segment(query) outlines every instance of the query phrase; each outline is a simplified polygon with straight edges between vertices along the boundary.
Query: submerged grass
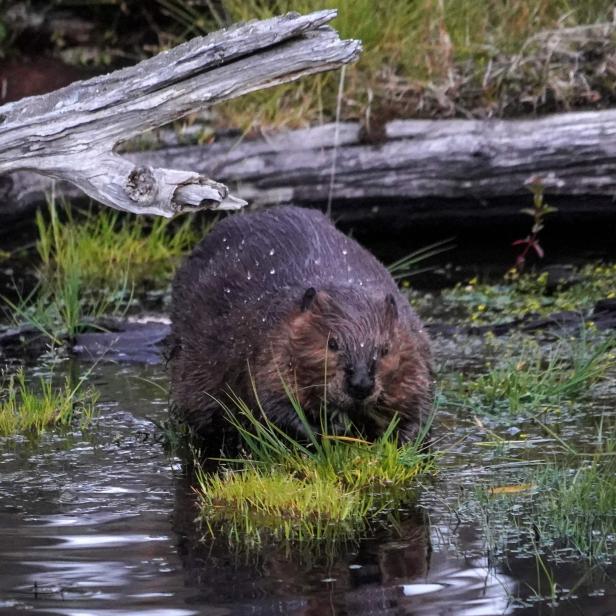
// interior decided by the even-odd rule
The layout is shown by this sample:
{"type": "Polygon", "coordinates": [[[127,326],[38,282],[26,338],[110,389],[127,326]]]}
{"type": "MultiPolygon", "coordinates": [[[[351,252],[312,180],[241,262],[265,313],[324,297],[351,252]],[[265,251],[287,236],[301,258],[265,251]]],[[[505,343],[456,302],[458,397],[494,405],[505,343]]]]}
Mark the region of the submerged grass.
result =
{"type": "Polygon", "coordinates": [[[516,541],[526,545],[529,554],[538,549],[555,558],[564,550],[574,550],[578,557],[601,563],[613,563],[616,552],[616,442],[613,425],[608,428],[602,420],[595,443],[588,451],[575,450],[571,443],[562,442],[563,454],[553,461],[545,461],[539,470],[528,470],[516,485],[482,488],[476,496],[483,512],[482,518],[486,537],[491,539],[491,548],[504,553],[508,541],[514,535],[516,541]]]}
{"type": "Polygon", "coordinates": [[[124,216],[107,208],[95,213],[91,211],[75,219],[67,207],[61,213],[52,200],[47,217],[37,212],[36,223],[39,235],[36,246],[41,263],[38,272],[38,286],[28,295],[15,302],[7,301],[17,321],[30,323],[50,337],[59,340],[63,335],[73,336],[101,316],[120,313],[127,308],[135,291],[145,289],[149,284],[165,289],[179,260],[201,237],[206,230],[195,225],[192,217],[186,217],[180,225],[161,218],[150,220],[137,216],[124,216]]]}
{"type": "Polygon", "coordinates": [[[41,434],[47,427],[58,426],[68,426],[78,417],[81,427],[85,427],[92,420],[98,395],[93,388],[83,389],[85,379],[81,379],[73,386],[67,377],[63,387],[54,387],[50,380],[40,379],[37,386],[30,385],[26,380],[25,374],[22,369],[15,375],[10,376],[3,385],[0,397],[0,436],[9,436],[17,434],[41,434]]]}
{"type": "Polygon", "coordinates": [[[538,523],[539,532],[545,543],[552,544],[556,541],[563,542],[585,557],[602,559],[614,554],[616,547],[616,465],[613,458],[609,460],[592,459],[586,466],[572,470],[557,468],[546,469],[536,480],[541,487],[541,498],[534,516],[538,523]]]}
{"type": "Polygon", "coordinates": [[[592,385],[602,378],[615,361],[616,338],[612,337],[591,340],[585,335],[578,339],[563,339],[549,349],[532,339],[525,340],[520,349],[511,352],[493,366],[488,365],[486,371],[474,377],[461,374],[448,375],[444,380],[443,395],[446,404],[463,407],[480,414],[498,414],[524,413],[537,416],[550,411],[559,410],[560,405],[580,399],[592,385]]]}
{"type": "Polygon", "coordinates": [[[354,437],[329,435],[324,427],[322,434],[317,434],[309,424],[299,404],[291,398],[294,409],[307,434],[306,442],[297,441],[278,428],[260,408],[258,417],[241,400],[234,400],[238,412],[227,413],[250,457],[244,460],[224,460],[221,472],[207,473],[202,469],[198,471],[198,490],[202,520],[213,536],[225,535],[234,543],[246,546],[260,545],[270,539],[303,542],[316,540],[337,541],[347,540],[366,530],[389,512],[412,502],[418,476],[431,470],[431,462],[421,446],[421,437],[414,443],[401,446],[395,440],[396,421],[392,422],[383,436],[373,443],[354,437]]]}

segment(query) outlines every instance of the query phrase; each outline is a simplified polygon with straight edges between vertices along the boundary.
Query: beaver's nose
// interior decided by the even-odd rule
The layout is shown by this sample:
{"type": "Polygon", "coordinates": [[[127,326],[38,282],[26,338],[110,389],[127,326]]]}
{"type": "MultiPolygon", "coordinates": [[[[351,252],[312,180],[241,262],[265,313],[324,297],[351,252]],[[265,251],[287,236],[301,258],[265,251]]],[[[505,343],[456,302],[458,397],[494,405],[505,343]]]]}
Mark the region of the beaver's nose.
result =
{"type": "Polygon", "coordinates": [[[349,370],[347,378],[347,388],[350,396],[357,400],[362,400],[369,396],[374,391],[374,378],[369,373],[366,368],[360,369],[349,370]]]}

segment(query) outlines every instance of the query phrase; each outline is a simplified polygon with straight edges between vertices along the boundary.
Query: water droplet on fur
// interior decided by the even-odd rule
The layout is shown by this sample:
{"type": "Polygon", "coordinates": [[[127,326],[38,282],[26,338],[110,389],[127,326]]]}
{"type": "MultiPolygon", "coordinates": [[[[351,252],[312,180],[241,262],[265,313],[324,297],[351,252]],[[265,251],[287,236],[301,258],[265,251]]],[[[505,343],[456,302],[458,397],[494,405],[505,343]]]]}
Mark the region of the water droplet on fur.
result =
{"type": "Polygon", "coordinates": [[[248,272],[247,275],[247,280],[251,280],[252,276],[250,272],[248,272]]]}
{"type": "Polygon", "coordinates": [[[315,265],[320,265],[320,259],[318,258],[314,260],[315,265]]]}
{"type": "Polygon", "coordinates": [[[364,348],[365,344],[364,342],[361,342],[359,346],[361,347],[359,348],[364,348]]]}
{"type": "Polygon", "coordinates": [[[272,275],[276,274],[275,273],[275,270],[276,269],[272,268],[269,273],[272,275]]]}
{"type": "Polygon", "coordinates": [[[228,245],[224,248],[226,248],[226,250],[230,250],[230,246],[228,245]]]}
{"type": "Polygon", "coordinates": [[[263,317],[262,320],[262,322],[266,322],[266,317],[263,317]]]}
{"type": "Polygon", "coordinates": [[[269,255],[272,256],[275,254],[275,250],[273,247],[271,250],[270,248],[269,255]]]}
{"type": "Polygon", "coordinates": [[[226,243],[227,242],[227,238],[225,237],[223,237],[222,240],[223,243],[226,243]]]}
{"type": "Polygon", "coordinates": [[[228,287],[224,287],[226,288],[224,289],[225,293],[229,294],[231,291],[232,290],[228,287]]]}
{"type": "Polygon", "coordinates": [[[348,253],[347,249],[343,249],[342,252],[342,254],[346,256],[348,253]]]}

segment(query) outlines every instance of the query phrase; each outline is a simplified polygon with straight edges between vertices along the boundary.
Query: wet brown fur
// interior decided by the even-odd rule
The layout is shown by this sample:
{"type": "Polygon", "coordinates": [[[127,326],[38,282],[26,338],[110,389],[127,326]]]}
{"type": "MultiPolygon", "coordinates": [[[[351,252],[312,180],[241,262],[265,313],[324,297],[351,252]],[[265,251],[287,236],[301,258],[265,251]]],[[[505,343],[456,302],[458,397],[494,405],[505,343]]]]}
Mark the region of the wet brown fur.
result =
{"type": "Polygon", "coordinates": [[[432,399],[432,375],[429,342],[420,322],[385,269],[362,247],[336,230],[321,213],[295,208],[277,208],[263,213],[227,218],[202,242],[175,277],[173,294],[172,325],[174,346],[171,361],[172,394],[184,419],[204,438],[213,442],[229,429],[217,400],[228,403],[231,392],[254,406],[256,396],[271,420],[291,434],[303,436],[304,428],[290,404],[285,386],[297,397],[310,423],[319,431],[322,411],[325,407],[329,429],[341,434],[350,422],[371,440],[383,432],[396,412],[400,417],[398,432],[401,440],[413,439],[427,419],[432,399]],[[369,365],[373,370],[374,389],[363,400],[356,400],[348,391],[349,368],[369,365]],[[329,349],[331,337],[336,339],[338,350],[329,349]]]}

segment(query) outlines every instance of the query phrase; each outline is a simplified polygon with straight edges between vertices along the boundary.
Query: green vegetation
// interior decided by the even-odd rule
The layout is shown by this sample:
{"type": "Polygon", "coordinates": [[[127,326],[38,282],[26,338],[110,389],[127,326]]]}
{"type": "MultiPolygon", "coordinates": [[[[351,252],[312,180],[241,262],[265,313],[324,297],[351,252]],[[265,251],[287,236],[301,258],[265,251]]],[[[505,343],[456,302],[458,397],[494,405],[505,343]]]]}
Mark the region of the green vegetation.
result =
{"type": "MultiPolygon", "coordinates": [[[[116,2],[72,2],[67,4],[88,6],[87,19],[90,24],[77,42],[61,31],[48,34],[40,33],[42,45],[69,63],[107,69],[121,59],[143,57],[238,21],[269,17],[292,11],[305,13],[322,9],[336,8],[339,14],[333,25],[343,37],[361,39],[365,50],[357,63],[347,68],[341,103],[341,118],[363,120],[378,136],[380,124],[394,117],[485,117],[594,106],[604,107],[616,101],[610,62],[616,50],[611,0],[517,0],[511,3],[500,0],[391,0],[386,7],[378,0],[227,0],[195,2],[187,0],[158,0],[147,8],[147,20],[141,3],[122,3],[122,19],[118,19],[116,2]],[[591,25],[599,23],[606,25],[601,32],[591,25]]],[[[252,94],[218,107],[218,124],[256,130],[268,125],[293,126],[332,120],[336,115],[340,75],[335,73],[314,76],[294,83],[252,94]]],[[[0,19],[0,56],[13,57],[28,53],[27,19],[0,19]]],[[[61,0],[49,3],[71,12],[61,0]]]]}
{"type": "Polygon", "coordinates": [[[541,177],[533,176],[528,184],[529,188],[533,194],[533,203],[532,208],[525,208],[520,211],[530,216],[533,222],[529,233],[525,238],[514,241],[512,245],[518,247],[519,252],[516,258],[515,269],[510,272],[518,274],[524,270],[529,253],[533,253],[541,259],[544,255],[544,251],[539,241],[541,233],[545,226],[545,220],[551,214],[557,212],[557,209],[552,207],[544,201],[544,185],[541,177]]]}
{"type": "Polygon", "coordinates": [[[195,225],[191,217],[185,217],[181,223],[176,225],[162,218],[148,220],[141,216],[122,216],[117,212],[105,208],[95,213],[91,211],[75,219],[67,208],[61,213],[51,202],[48,218],[39,212],[36,221],[38,232],[37,250],[41,263],[38,273],[39,284],[31,294],[11,306],[17,320],[31,323],[51,338],[56,339],[64,335],[72,336],[89,325],[102,315],[117,314],[127,308],[135,290],[143,290],[152,284],[162,289],[167,286],[180,257],[200,239],[205,230],[195,225]]]}
{"type": "Polygon", "coordinates": [[[493,414],[523,413],[537,416],[549,411],[559,411],[561,405],[581,398],[593,384],[603,377],[616,358],[616,339],[610,338],[591,341],[584,335],[581,339],[563,340],[551,348],[546,348],[533,339],[526,339],[518,349],[510,351],[492,367],[488,362],[486,371],[476,376],[456,374],[446,376],[443,385],[443,396],[445,404],[467,408],[478,414],[488,413],[493,414]]]}
{"type": "Polygon", "coordinates": [[[395,511],[413,499],[412,487],[418,476],[431,468],[426,454],[421,452],[421,438],[416,443],[399,446],[394,437],[396,421],[392,422],[385,434],[374,443],[351,437],[315,433],[297,402],[290,396],[293,407],[308,436],[306,443],[296,441],[274,425],[260,407],[258,417],[241,400],[235,400],[237,413],[233,414],[227,409],[229,419],[240,434],[243,444],[250,456],[247,460],[224,460],[223,470],[218,473],[198,472],[201,517],[212,535],[225,534],[234,544],[257,545],[269,539],[293,541],[327,540],[335,541],[348,539],[382,519],[390,510],[395,511]]]}
{"type": "Polygon", "coordinates": [[[455,247],[451,239],[446,239],[422,247],[414,251],[387,266],[388,270],[392,276],[396,281],[402,281],[403,286],[408,286],[408,281],[404,280],[409,277],[432,270],[434,266],[420,266],[423,262],[451,250],[455,247]]]}
{"type": "Polygon", "coordinates": [[[602,422],[590,451],[578,451],[569,443],[561,442],[562,452],[559,461],[549,461],[538,470],[527,470],[517,484],[482,488],[475,494],[487,536],[492,549],[503,551],[512,539],[525,543],[529,553],[540,550],[548,555],[565,547],[574,549],[579,556],[592,560],[613,561],[616,545],[616,441],[613,436],[613,427],[606,429],[602,422]],[[520,508],[526,513],[520,518],[520,508]]]}
{"type": "Polygon", "coordinates": [[[537,520],[540,534],[545,544],[552,545],[558,541],[563,541],[574,548],[582,555],[589,558],[603,558],[614,553],[616,546],[616,465],[612,457],[606,460],[594,459],[586,466],[572,470],[559,468],[550,468],[537,477],[538,484],[541,488],[541,497],[536,504],[533,518],[537,520]]]}
{"type": "Polygon", "coordinates": [[[109,293],[125,286],[131,287],[154,282],[160,285],[169,281],[181,256],[194,246],[202,237],[204,230],[195,228],[193,217],[185,216],[181,223],[171,227],[171,221],[160,217],[147,218],[143,216],[122,214],[108,208],[88,212],[84,218],[74,219],[66,207],[66,221],[60,221],[55,205],[51,204],[49,221],[39,212],[37,216],[37,227],[39,235],[37,249],[42,261],[41,278],[49,279],[45,284],[53,287],[54,277],[65,276],[68,270],[78,268],[82,283],[89,287],[101,287],[102,292],[109,293]]]}
{"type": "Polygon", "coordinates": [[[477,324],[491,323],[509,320],[529,314],[546,315],[562,311],[577,311],[584,314],[591,310],[596,302],[601,299],[616,297],[616,264],[593,263],[571,271],[568,282],[552,285],[548,272],[540,273],[517,274],[513,269],[502,283],[494,284],[480,283],[476,277],[464,285],[458,285],[454,288],[443,292],[442,297],[446,305],[458,309],[460,318],[469,318],[477,324]]]}
{"type": "Polygon", "coordinates": [[[63,387],[55,388],[50,381],[43,378],[39,380],[37,391],[28,384],[23,370],[7,378],[2,385],[2,393],[0,397],[0,436],[10,436],[16,434],[40,434],[47,428],[53,426],[68,426],[77,417],[82,428],[91,421],[98,396],[93,389],[83,389],[84,379],[80,379],[74,387],[67,378],[63,387]]]}
{"type": "MultiPolygon", "coordinates": [[[[347,68],[342,105],[342,118],[364,118],[369,125],[393,117],[512,114],[542,108],[565,107],[597,98],[612,96],[609,75],[598,59],[607,52],[604,37],[601,45],[595,43],[591,31],[577,31],[574,37],[562,28],[612,21],[613,2],[606,0],[592,0],[582,3],[565,0],[520,0],[513,2],[462,0],[389,1],[386,11],[379,0],[224,0],[218,14],[200,16],[183,1],[161,0],[173,18],[186,24],[187,34],[195,35],[194,24],[201,24],[201,33],[235,21],[269,17],[291,11],[303,13],[326,8],[337,8],[339,14],[333,25],[343,37],[361,39],[365,50],[357,64],[347,68]],[[550,40],[537,35],[544,30],[557,30],[550,40]],[[591,47],[595,51],[594,61],[588,53],[583,63],[578,60],[591,47]]],[[[226,103],[219,111],[223,124],[257,128],[264,125],[300,125],[335,118],[340,74],[325,74],[273,89],[249,95],[236,102],[226,103]]]]}

